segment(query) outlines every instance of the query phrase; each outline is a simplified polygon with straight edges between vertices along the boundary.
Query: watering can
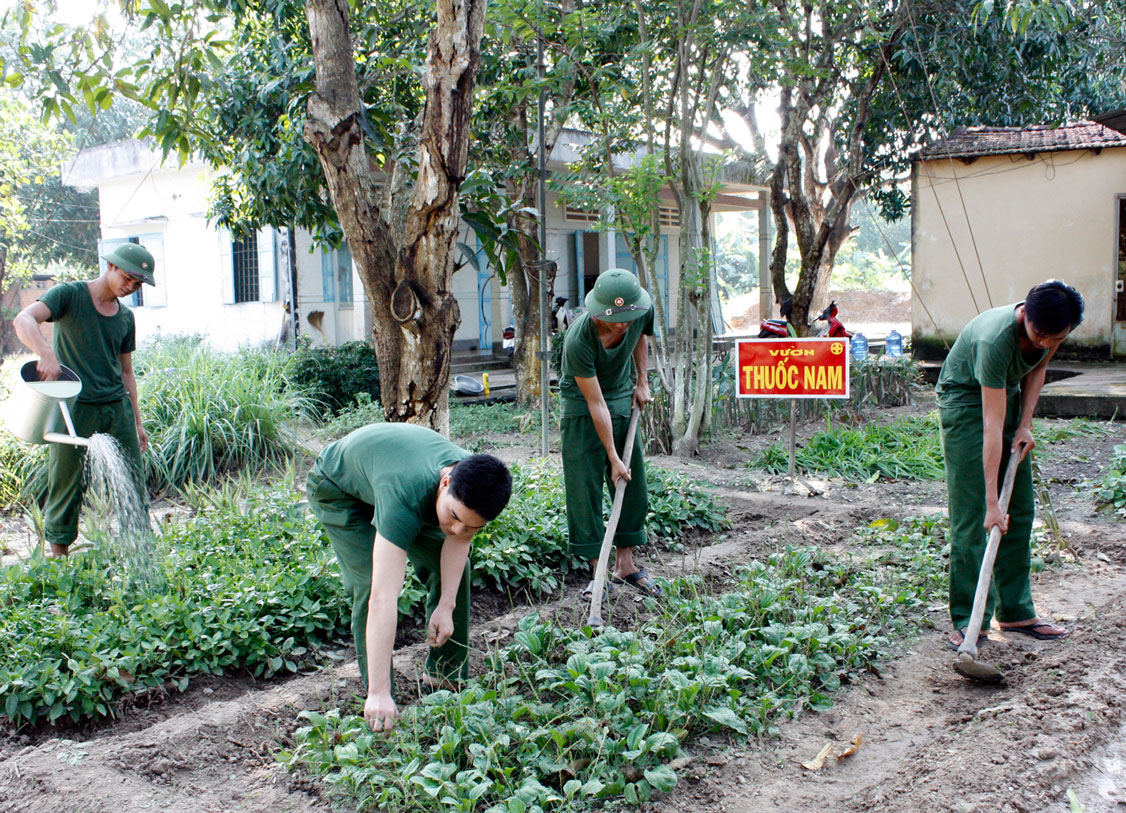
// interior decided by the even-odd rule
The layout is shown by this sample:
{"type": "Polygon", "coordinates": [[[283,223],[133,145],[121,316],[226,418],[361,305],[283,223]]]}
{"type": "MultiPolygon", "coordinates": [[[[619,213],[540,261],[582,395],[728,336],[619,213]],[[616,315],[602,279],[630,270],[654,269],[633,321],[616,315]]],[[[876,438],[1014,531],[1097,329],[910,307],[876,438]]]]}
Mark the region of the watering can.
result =
{"type": "Polygon", "coordinates": [[[62,366],[59,378],[53,381],[40,381],[36,361],[30,361],[22,366],[14,390],[5,407],[5,422],[8,429],[17,437],[31,444],[64,443],[79,446],[89,446],[88,439],[77,436],[71,419],[70,410],[82,389],[82,384],[76,373],[68,367],[62,366]],[[67,433],[56,431],[64,427],[67,433]]]}

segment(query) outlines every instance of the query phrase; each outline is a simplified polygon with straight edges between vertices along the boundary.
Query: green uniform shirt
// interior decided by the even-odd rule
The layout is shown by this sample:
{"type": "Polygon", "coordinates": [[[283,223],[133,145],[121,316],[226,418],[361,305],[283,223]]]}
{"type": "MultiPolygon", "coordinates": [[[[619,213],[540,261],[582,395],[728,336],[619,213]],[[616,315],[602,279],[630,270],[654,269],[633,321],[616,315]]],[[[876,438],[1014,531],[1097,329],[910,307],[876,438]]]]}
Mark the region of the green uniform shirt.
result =
{"type": "Polygon", "coordinates": [[[71,282],[53,286],[38,299],[50,309],[50,322],[54,323],[53,349],[60,363],[73,370],[80,378],[83,387],[77,401],[92,404],[110,403],[126,395],[120,358],[120,354],[133,353],[136,344],[134,318],[130,309],[119,302],[118,312],[112,317],[98,313],[86,282],[71,282]]]}
{"type": "Polygon", "coordinates": [[[365,426],[326,447],[319,456],[316,465],[317,470],[343,492],[374,507],[372,523],[378,533],[396,546],[407,551],[418,540],[441,542],[446,537],[439,527],[435,506],[441,469],[459,462],[471,454],[433,430],[412,424],[389,423],[365,426]]]}
{"type": "Polygon", "coordinates": [[[1019,389],[1021,379],[1045,358],[1047,351],[1038,351],[1032,359],[1026,358],[1020,348],[1021,326],[1017,323],[1016,305],[1006,305],[980,313],[965,326],[943,364],[936,387],[938,405],[944,408],[981,407],[981,386],[1009,391],[1019,389]]]}
{"type": "Polygon", "coordinates": [[[634,376],[633,352],[641,335],[653,335],[654,312],[651,307],[645,316],[631,322],[621,342],[615,348],[605,348],[598,336],[593,318],[588,311],[580,315],[566,331],[562,353],[560,390],[562,398],[563,417],[580,417],[590,414],[587,403],[574,378],[597,378],[605,401],[611,414],[628,417],[631,413],[634,376]]]}

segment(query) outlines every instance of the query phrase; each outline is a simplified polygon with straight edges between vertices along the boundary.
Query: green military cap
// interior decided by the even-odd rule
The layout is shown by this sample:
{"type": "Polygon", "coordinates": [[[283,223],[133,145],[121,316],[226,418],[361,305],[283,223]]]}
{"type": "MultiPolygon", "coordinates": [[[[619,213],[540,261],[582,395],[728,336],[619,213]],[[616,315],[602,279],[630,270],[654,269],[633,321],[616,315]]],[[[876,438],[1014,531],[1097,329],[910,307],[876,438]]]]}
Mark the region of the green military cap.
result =
{"type": "Polygon", "coordinates": [[[119,268],[127,274],[150,285],[155,285],[154,272],[155,264],[153,256],[144,246],[134,243],[124,243],[115,247],[112,251],[103,255],[103,259],[119,268]]]}
{"type": "Polygon", "coordinates": [[[628,322],[644,317],[652,306],[650,295],[642,288],[636,276],[630,272],[622,269],[614,268],[602,272],[597,278],[595,285],[585,298],[586,307],[593,317],[608,322],[628,322]]]}

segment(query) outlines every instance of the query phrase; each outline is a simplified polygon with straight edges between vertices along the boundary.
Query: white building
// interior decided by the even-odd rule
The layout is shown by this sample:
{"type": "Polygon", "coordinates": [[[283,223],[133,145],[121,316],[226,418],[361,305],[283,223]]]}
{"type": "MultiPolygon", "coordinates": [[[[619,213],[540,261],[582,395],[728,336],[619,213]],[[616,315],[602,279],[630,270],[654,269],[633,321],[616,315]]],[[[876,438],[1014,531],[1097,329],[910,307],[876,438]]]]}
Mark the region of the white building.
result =
{"type": "MultiPolygon", "coordinates": [[[[277,341],[294,316],[299,334],[310,336],[314,344],[337,344],[371,337],[371,311],[347,247],[336,250],[315,248],[307,231],[265,228],[248,240],[234,240],[229,232],[207,221],[212,170],[198,162],[179,167],[174,157],[165,162],[147,142],[124,141],[83,150],[63,171],[64,184],[99,190],[103,253],[120,241],[144,243],[156,260],[156,286],[146,286],[128,303],[134,309],[139,342],[158,335],[203,334],[213,346],[226,349],[277,341]],[[296,289],[296,313],[287,310],[296,289]]],[[[547,257],[559,263],[554,294],[568,297],[571,307],[579,305],[599,272],[612,266],[636,270],[622,235],[596,229],[598,214],[562,205],[555,193],[548,192],[547,257]]],[[[500,345],[502,329],[511,322],[510,296],[479,252],[479,271],[465,263],[454,276],[453,287],[462,312],[462,323],[455,336],[455,348],[490,352],[500,345]]],[[[675,313],[676,274],[679,267],[679,220],[671,199],[661,207],[662,233],[657,269],[663,299],[670,321],[675,313]]],[[[730,184],[714,203],[714,211],[758,209],[763,220],[769,216],[763,187],[730,184]]],[[[576,159],[585,134],[569,130],[553,154],[550,168],[557,169],[576,159]]],[[[471,247],[477,240],[469,231],[461,239],[471,247]]]]}

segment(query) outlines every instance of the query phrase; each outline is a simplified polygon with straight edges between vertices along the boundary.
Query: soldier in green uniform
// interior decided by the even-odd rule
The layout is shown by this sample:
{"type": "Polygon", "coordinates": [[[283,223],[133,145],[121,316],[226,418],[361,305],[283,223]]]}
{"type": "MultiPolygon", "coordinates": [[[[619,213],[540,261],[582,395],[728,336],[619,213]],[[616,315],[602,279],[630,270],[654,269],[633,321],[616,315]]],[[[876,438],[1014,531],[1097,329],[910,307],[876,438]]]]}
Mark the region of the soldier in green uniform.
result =
{"type": "MultiPolygon", "coordinates": [[[[17,315],[13,323],[18,338],[40,358],[36,368],[41,381],[56,380],[62,364],[76,372],[83,385],[72,413],[76,433],[84,438],[96,433],[108,433],[118,440],[131,467],[138,487],[138,498],[147,503],[141,457],[148,443],[139,411],[132,357],[136,342],[133,313],[118,300],[136,292],[143,283],[154,285],[154,262],[151,253],[140,244],[124,243],[105,255],[106,271],[95,280],[57,284],[17,315]],[[53,343],[49,346],[39,327],[44,322],[53,322],[53,343]]],[[[84,493],[83,474],[84,447],[53,443],[48,450],[48,485],[44,512],[45,534],[53,556],[66,556],[77,535],[79,512],[84,493]]]]}
{"type": "Polygon", "coordinates": [[[1031,595],[1029,568],[1034,501],[1030,461],[1025,456],[1036,446],[1030,429],[1049,361],[1069,333],[1083,321],[1084,298],[1072,287],[1054,279],[1032,288],[1024,302],[997,307],[978,315],[966,325],[944,363],[936,388],[947,477],[951,538],[949,604],[954,630],[947,644],[956,650],[971,616],[976,585],[989,531],[999,525],[1003,532],[994,567],[991,589],[981,629],[988,630],[995,611],[1001,628],[1046,640],[1064,637],[1066,630],[1037,616],[1031,595]],[[1011,453],[1021,456],[1007,514],[999,506],[1000,481],[1011,453]]]}
{"type": "MultiPolygon", "coordinates": [[[[628,466],[622,458],[633,403],[642,409],[651,399],[647,380],[648,336],[653,334],[653,311],[650,297],[632,273],[618,268],[602,272],[584,301],[588,310],[577,318],[565,333],[561,365],[560,391],[562,396],[561,443],[570,545],[573,551],[596,566],[605,529],[602,517],[604,483],[613,489],[620,478],[627,481],[621,514],[613,542],[616,548],[612,584],[627,584],[655,597],[662,591],[646,571],[634,563],[633,548],[646,541],[647,492],[641,436],[637,435],[628,466]]],[[[593,579],[582,594],[588,599],[593,588],[593,579]]]]}
{"type": "Polygon", "coordinates": [[[432,687],[454,683],[468,677],[470,574],[467,562],[472,536],[502,511],[511,495],[511,476],[503,463],[491,455],[471,454],[430,429],[410,424],[379,424],[362,427],[323,449],[306,480],[309,504],[327,532],[340,566],[343,583],[352,600],[352,629],[362,681],[367,689],[364,717],[373,731],[392,730],[399,715],[392,687],[392,651],[396,633],[398,598],[404,584],[406,561],[410,561],[428,590],[427,605],[429,654],[423,681],[432,687]]]}

